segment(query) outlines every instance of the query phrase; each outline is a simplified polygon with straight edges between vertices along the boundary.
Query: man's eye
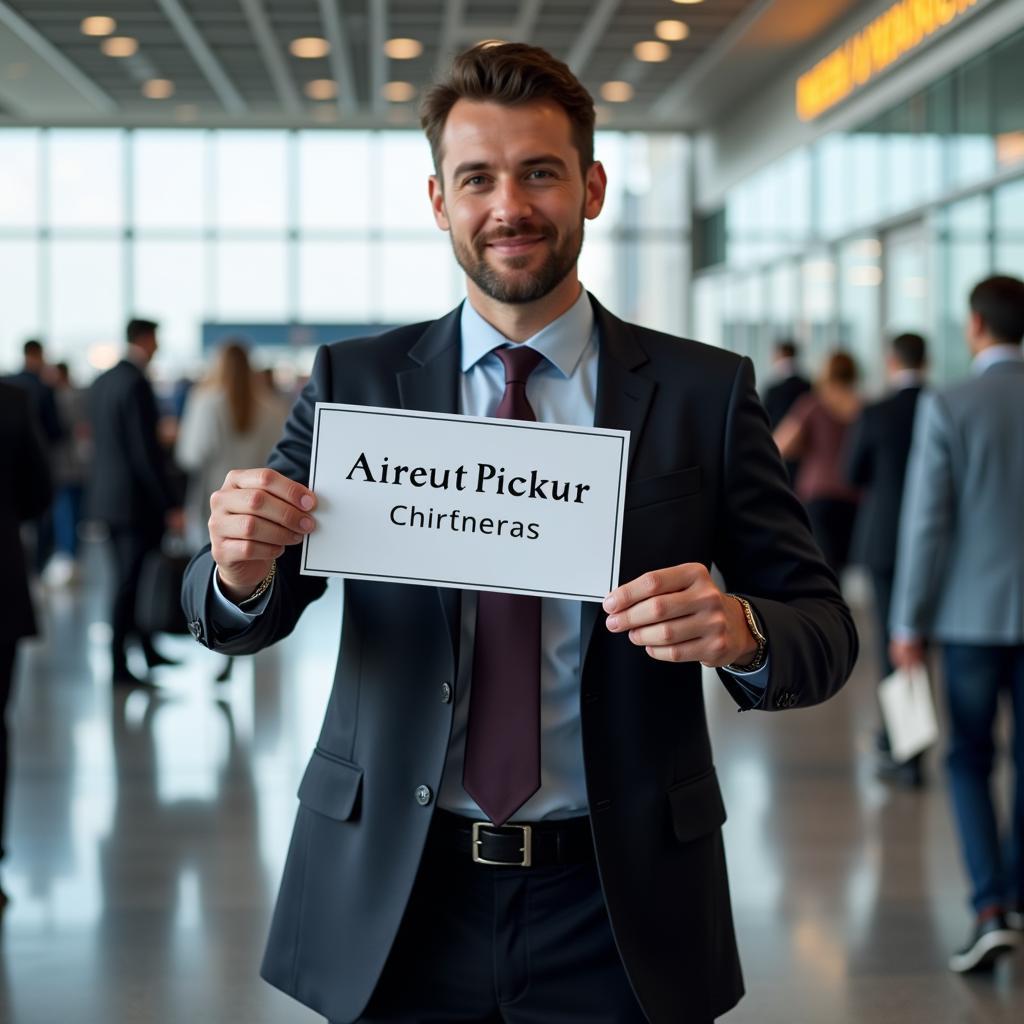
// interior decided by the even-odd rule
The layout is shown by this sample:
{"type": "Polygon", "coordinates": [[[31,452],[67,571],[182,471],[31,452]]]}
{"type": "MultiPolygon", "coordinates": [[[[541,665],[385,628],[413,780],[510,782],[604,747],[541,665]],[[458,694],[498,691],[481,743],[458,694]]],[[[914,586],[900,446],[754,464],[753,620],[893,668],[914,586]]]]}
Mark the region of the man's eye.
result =
{"type": "Polygon", "coordinates": [[[474,175],[464,180],[464,186],[474,187],[483,184],[485,180],[482,175],[474,175]]]}
{"type": "Polygon", "coordinates": [[[528,177],[535,178],[548,178],[553,177],[552,171],[537,168],[531,171],[528,177]]]}

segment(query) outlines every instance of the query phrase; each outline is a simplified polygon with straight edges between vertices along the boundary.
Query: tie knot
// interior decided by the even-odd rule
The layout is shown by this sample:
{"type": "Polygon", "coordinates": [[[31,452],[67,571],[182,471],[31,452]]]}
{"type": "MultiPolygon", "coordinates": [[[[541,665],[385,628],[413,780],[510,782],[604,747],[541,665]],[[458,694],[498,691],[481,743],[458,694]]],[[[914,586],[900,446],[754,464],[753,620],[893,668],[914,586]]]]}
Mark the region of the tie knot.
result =
{"type": "Polygon", "coordinates": [[[515,346],[496,349],[495,353],[505,366],[505,384],[518,383],[525,384],[531,374],[544,357],[540,352],[524,345],[520,344],[515,346]]]}

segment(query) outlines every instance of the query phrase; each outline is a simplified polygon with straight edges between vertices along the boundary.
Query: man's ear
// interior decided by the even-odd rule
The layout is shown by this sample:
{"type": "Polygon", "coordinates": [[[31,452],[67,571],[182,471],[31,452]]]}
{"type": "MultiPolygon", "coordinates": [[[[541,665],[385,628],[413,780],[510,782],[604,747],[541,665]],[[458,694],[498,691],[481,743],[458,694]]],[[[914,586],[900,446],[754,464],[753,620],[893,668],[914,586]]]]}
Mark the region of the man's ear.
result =
{"type": "Polygon", "coordinates": [[[428,180],[428,189],[432,210],[436,225],[443,231],[450,230],[444,199],[443,186],[437,174],[430,176],[428,180]]]}
{"type": "Polygon", "coordinates": [[[607,186],[607,177],[604,167],[599,161],[595,161],[588,170],[585,179],[585,197],[584,214],[587,219],[595,219],[600,213],[604,204],[607,186]]]}

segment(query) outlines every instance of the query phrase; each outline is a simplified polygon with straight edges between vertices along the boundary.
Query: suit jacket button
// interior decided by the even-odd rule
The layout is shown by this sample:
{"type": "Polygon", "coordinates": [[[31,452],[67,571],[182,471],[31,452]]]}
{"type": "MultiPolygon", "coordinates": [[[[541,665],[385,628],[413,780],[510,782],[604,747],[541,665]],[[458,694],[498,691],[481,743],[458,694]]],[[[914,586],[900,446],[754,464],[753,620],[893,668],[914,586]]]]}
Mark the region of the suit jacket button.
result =
{"type": "Polygon", "coordinates": [[[189,623],[188,628],[190,633],[194,639],[201,642],[203,634],[203,628],[201,622],[198,620],[193,620],[189,623]]]}
{"type": "Polygon", "coordinates": [[[418,803],[422,806],[426,806],[430,804],[433,796],[432,790],[427,785],[420,785],[415,792],[415,796],[418,803]]]}
{"type": "Polygon", "coordinates": [[[452,689],[449,683],[447,681],[442,683],[440,693],[442,702],[446,704],[450,703],[452,698],[452,689]]]}

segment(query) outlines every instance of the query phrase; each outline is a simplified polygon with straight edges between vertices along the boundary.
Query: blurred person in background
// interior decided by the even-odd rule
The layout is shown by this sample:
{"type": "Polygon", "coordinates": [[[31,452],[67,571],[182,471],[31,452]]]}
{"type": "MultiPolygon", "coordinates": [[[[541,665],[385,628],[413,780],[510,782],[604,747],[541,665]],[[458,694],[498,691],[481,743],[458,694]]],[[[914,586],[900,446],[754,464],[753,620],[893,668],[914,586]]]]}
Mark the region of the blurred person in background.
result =
{"type": "MultiPolygon", "coordinates": [[[[7,381],[28,393],[35,418],[40,428],[47,460],[51,459],[56,448],[65,436],[66,431],[60,417],[53,388],[47,379],[47,366],[42,343],[36,339],[29,339],[23,345],[23,367],[19,372],[10,376],[7,381]]],[[[54,528],[51,507],[42,509],[35,521],[35,543],[32,563],[36,573],[42,573],[53,552],[54,542],[54,528]]]]}
{"type": "Polygon", "coordinates": [[[838,576],[847,563],[858,500],[858,491],[849,485],[845,477],[845,447],[850,426],[860,414],[861,400],[857,391],[858,370],[853,358],[845,351],[836,351],[827,360],[823,374],[813,390],[800,397],[776,429],[775,439],[784,460],[800,459],[795,483],[796,493],[805,504],[815,537],[829,565],[838,576]]]}
{"type": "Polygon", "coordinates": [[[75,580],[79,542],[78,529],[81,517],[82,499],[89,470],[91,447],[91,429],[88,412],[88,394],[86,390],[76,387],[71,380],[68,364],[61,361],[54,366],[54,386],[59,415],[66,432],[54,449],[53,458],[54,495],[53,514],[55,550],[44,572],[45,581],[52,586],[62,586],[75,580]]]}
{"type": "Polygon", "coordinates": [[[948,960],[955,972],[984,971],[1020,943],[1024,919],[1024,530],[1021,523],[1024,487],[1024,280],[996,275],[982,281],[971,291],[965,336],[973,358],[969,379],[919,398],[901,518],[891,620],[891,659],[898,667],[910,667],[924,663],[926,638],[939,642],[942,654],[950,736],[947,762],[954,814],[969,877],[974,921],[968,942],[948,960]],[[1005,695],[1012,708],[1012,759],[1015,790],[1008,819],[1001,823],[991,791],[996,749],[994,734],[1000,701],[1005,695]]]}
{"type": "MultiPolygon", "coordinates": [[[[916,409],[924,382],[926,342],[919,334],[905,333],[894,338],[885,359],[890,393],[881,400],[867,405],[852,429],[847,454],[846,473],[849,483],[863,491],[854,533],[852,561],[869,569],[873,585],[880,681],[894,671],[889,656],[889,619],[901,506],[916,409]]],[[[888,737],[882,725],[876,738],[879,755],[878,774],[884,780],[913,787],[923,785],[922,754],[902,764],[893,761],[888,737]]]]}
{"type": "MultiPolygon", "coordinates": [[[[798,348],[795,342],[789,339],[776,342],[769,377],[772,382],[764,389],[763,402],[773,429],[777,428],[797,400],[811,389],[810,381],[803,376],[798,367],[798,348]]],[[[795,480],[799,464],[798,459],[787,461],[786,466],[791,480],[795,480]]]]}
{"type": "MultiPolygon", "coordinates": [[[[259,465],[265,462],[282,433],[288,410],[286,405],[267,389],[264,378],[253,371],[244,344],[231,340],[222,347],[209,380],[191,389],[185,403],[175,450],[176,462],[188,475],[185,508],[185,536],[193,554],[209,543],[208,526],[211,494],[220,488],[230,470],[238,465],[259,465]]],[[[217,680],[224,681],[229,677],[233,660],[230,656],[217,680]]]]}
{"type": "MultiPolygon", "coordinates": [[[[4,614],[0,616],[0,859],[4,852],[4,827],[9,757],[6,715],[11,696],[17,642],[23,637],[35,635],[37,630],[30,595],[26,562],[20,539],[20,523],[37,517],[48,506],[52,495],[48,461],[35,419],[33,403],[22,389],[0,382],[0,562],[4,567],[4,614]]],[[[0,888],[0,913],[7,904],[7,896],[0,888]]]]}
{"type": "Polygon", "coordinates": [[[158,347],[156,322],[134,319],[127,324],[127,348],[124,358],[94,381],[89,398],[94,444],[94,465],[86,502],[91,516],[108,526],[114,571],[114,590],[110,614],[112,630],[112,681],[115,686],[149,686],[130,672],[127,659],[128,638],[137,635],[149,668],[175,663],[157,652],[150,637],[137,630],[135,607],[142,564],[148,552],[159,549],[165,530],[180,531],[183,518],[166,468],[166,457],[158,438],[158,408],[146,371],[158,347]]]}
{"type": "Polygon", "coordinates": [[[228,472],[237,465],[258,465],[264,462],[281,435],[288,410],[276,396],[269,393],[263,379],[252,370],[246,348],[239,341],[229,341],[220,350],[212,374],[207,381],[191,390],[185,403],[175,450],[176,461],[188,474],[185,508],[185,537],[194,552],[209,542],[207,523],[210,513],[209,496],[221,487],[228,472]]]}

